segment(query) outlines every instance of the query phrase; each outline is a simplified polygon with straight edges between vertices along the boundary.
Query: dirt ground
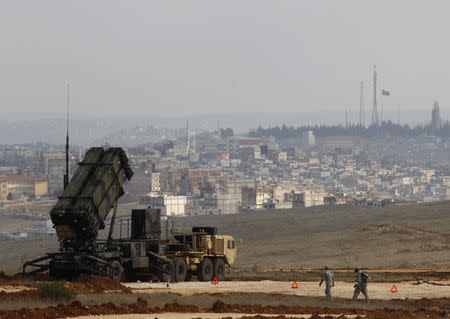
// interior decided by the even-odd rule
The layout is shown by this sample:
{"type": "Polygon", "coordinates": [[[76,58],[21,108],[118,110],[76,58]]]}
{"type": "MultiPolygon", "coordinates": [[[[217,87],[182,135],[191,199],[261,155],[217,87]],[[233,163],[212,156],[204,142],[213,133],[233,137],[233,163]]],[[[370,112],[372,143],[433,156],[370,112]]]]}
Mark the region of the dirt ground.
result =
{"type": "MultiPolygon", "coordinates": [[[[206,282],[186,282],[169,284],[169,289],[165,283],[125,283],[124,285],[135,293],[153,293],[170,292],[182,295],[209,294],[242,293],[261,293],[319,297],[324,295],[325,286],[319,287],[317,282],[298,282],[299,288],[297,289],[292,288],[293,283],[289,282],[264,281],[244,282],[228,282],[224,281],[216,285],[206,282]]],[[[369,283],[368,288],[369,296],[373,299],[385,300],[394,299],[446,298],[450,298],[450,281],[432,283],[409,282],[393,283],[369,283]],[[398,292],[392,294],[391,289],[395,283],[398,292]]],[[[336,282],[333,292],[334,295],[343,298],[351,299],[353,295],[353,283],[340,282],[336,282]]]]}
{"type": "MultiPolygon", "coordinates": [[[[259,315],[249,314],[221,313],[192,313],[188,314],[172,313],[166,313],[162,314],[154,314],[150,315],[146,314],[124,315],[116,315],[94,316],[87,316],[75,317],[78,319],[144,319],[186,319],[184,318],[201,319],[205,318],[212,319],[228,319],[253,318],[257,319],[268,318],[274,318],[279,319],[283,318],[294,319],[307,319],[313,316],[310,314],[297,314],[293,315],[271,314],[267,314],[263,316],[259,315]]],[[[353,318],[357,317],[357,315],[347,315],[343,318],[353,318]]],[[[331,317],[338,317],[339,315],[328,314],[331,317]]],[[[328,316],[325,314],[324,315],[320,315],[321,317],[328,316]]]]}
{"type": "MultiPolygon", "coordinates": [[[[217,285],[203,282],[171,283],[168,288],[166,283],[127,283],[121,284],[110,279],[92,275],[82,278],[79,282],[67,283],[66,286],[77,294],[74,302],[66,303],[39,299],[35,289],[36,280],[20,281],[20,276],[3,276],[0,285],[0,319],[32,318],[39,319],[62,318],[152,318],[166,319],[193,318],[255,319],[272,318],[280,319],[287,318],[365,318],[370,319],[393,318],[399,319],[414,318],[450,318],[450,286],[448,281],[441,281],[436,284],[403,282],[397,283],[398,293],[391,293],[389,283],[371,283],[369,290],[372,300],[370,304],[361,301],[351,302],[352,287],[351,283],[337,282],[335,290],[336,299],[333,303],[327,302],[323,296],[323,287],[319,288],[316,282],[299,282],[299,289],[293,289],[290,282],[261,281],[237,282],[221,282],[217,285]]],[[[35,279],[45,280],[44,275],[35,279]]]]}

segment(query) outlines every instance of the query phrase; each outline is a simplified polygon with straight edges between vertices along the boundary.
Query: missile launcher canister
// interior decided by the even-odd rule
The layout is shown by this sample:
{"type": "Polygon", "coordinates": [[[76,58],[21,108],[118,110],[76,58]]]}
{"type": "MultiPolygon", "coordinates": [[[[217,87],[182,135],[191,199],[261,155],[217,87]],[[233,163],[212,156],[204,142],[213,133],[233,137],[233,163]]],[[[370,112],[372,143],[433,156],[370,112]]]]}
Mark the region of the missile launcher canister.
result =
{"type": "Polygon", "coordinates": [[[130,180],[133,175],[125,151],[121,148],[110,148],[106,150],[96,147],[88,150],[74,175],[56,204],[50,212],[51,219],[55,227],[62,250],[78,250],[89,249],[90,245],[96,240],[99,230],[105,227],[104,222],[109,212],[124,193],[123,187],[125,180],[130,180]]]}

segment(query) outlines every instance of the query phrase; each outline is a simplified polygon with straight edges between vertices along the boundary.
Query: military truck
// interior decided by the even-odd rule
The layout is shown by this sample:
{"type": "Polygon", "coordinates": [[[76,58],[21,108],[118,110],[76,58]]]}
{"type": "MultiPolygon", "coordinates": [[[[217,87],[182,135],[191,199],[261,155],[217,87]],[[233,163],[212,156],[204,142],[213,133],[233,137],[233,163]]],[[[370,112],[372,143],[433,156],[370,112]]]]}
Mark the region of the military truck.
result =
{"type": "Polygon", "coordinates": [[[169,258],[173,261],[174,269],[174,281],[189,281],[195,275],[201,281],[209,281],[215,276],[219,281],[225,278],[226,265],[230,266],[234,263],[237,252],[236,244],[232,236],[222,235],[218,235],[216,227],[204,227],[198,226],[192,228],[192,233],[173,233],[174,241],[166,245],[165,252],[165,256],[169,258]]]}
{"type": "Polygon", "coordinates": [[[50,216],[56,230],[60,248],[58,252],[49,253],[45,256],[23,263],[23,273],[27,274],[48,271],[51,276],[58,279],[74,279],[83,273],[103,275],[118,280],[149,280],[154,279],[180,281],[189,280],[194,274],[201,280],[209,280],[215,275],[220,281],[224,277],[226,265],[230,266],[236,258],[236,244],[231,236],[217,235],[214,227],[194,227],[190,233],[173,233],[169,238],[161,239],[161,211],[157,209],[140,209],[132,210],[131,219],[131,234],[129,238],[113,238],[118,199],[124,194],[124,182],[132,178],[133,172],[130,168],[126,154],[122,148],[90,148],[75,173],[57,202],[50,212],[50,216]],[[105,228],[106,217],[114,207],[108,238],[103,240],[98,239],[98,231],[105,228]]]}

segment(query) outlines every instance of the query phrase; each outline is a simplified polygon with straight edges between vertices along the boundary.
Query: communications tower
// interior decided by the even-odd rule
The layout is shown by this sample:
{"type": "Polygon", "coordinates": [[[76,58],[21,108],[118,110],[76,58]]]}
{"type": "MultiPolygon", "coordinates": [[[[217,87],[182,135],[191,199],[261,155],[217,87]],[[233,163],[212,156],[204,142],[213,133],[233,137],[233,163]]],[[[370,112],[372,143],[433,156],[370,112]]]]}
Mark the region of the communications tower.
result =
{"type": "Polygon", "coordinates": [[[376,127],[379,127],[379,121],[377,109],[376,90],[376,84],[377,76],[376,69],[376,65],[374,65],[374,69],[373,88],[373,107],[371,125],[372,125],[376,127]]]}

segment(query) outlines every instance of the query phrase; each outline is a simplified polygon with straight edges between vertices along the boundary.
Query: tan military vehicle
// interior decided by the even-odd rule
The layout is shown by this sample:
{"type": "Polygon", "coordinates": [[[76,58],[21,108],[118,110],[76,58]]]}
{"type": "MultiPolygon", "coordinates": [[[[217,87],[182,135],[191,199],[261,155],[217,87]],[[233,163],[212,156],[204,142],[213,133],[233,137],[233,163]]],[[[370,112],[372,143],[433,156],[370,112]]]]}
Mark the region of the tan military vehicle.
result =
{"type": "Polygon", "coordinates": [[[174,239],[170,243],[166,245],[164,255],[173,260],[174,270],[174,280],[178,282],[191,280],[192,276],[196,276],[201,281],[209,281],[216,277],[220,281],[225,279],[226,267],[230,267],[234,263],[237,253],[237,248],[235,240],[232,236],[224,235],[218,235],[215,227],[207,227],[197,226],[192,228],[192,232],[188,233],[176,233],[172,235],[174,239]]]}

